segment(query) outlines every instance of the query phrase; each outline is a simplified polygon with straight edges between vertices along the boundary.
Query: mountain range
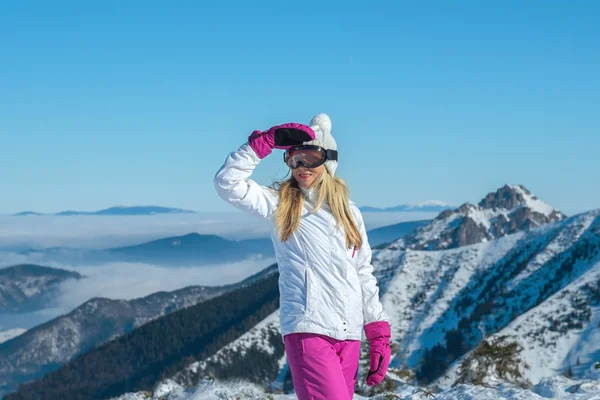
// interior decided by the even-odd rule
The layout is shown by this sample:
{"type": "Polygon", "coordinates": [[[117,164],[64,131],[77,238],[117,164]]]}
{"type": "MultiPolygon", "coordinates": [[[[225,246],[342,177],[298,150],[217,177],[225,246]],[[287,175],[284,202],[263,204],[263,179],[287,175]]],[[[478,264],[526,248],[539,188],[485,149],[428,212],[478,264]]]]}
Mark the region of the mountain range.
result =
{"type": "Polygon", "coordinates": [[[272,274],[275,268],[271,267],[236,284],[214,287],[192,286],[171,292],[159,292],[142,298],[131,300],[114,300],[102,298],[92,298],[69,313],[47,322],[0,344],[0,394],[14,390],[20,382],[27,381],[59,368],[61,364],[65,363],[77,356],[112,339],[116,338],[160,317],[188,307],[194,306],[229,292],[237,290],[272,274]]]}
{"type": "MultiPolygon", "coordinates": [[[[31,211],[24,211],[13,214],[15,216],[37,216],[48,215],[67,216],[90,215],[105,216],[112,215],[116,216],[135,215],[177,214],[188,213],[196,213],[196,211],[185,209],[149,205],[147,206],[115,206],[100,210],[94,211],[78,211],[68,210],[50,214],[31,211]]],[[[362,212],[439,212],[446,209],[451,208],[451,206],[441,201],[428,201],[418,204],[407,204],[386,208],[381,208],[365,206],[360,208],[362,212]]]]}
{"type": "MultiPolygon", "coordinates": [[[[53,354],[56,341],[65,342],[64,347],[68,352],[77,333],[77,329],[61,334],[62,328],[54,323],[49,337],[43,333],[30,331],[0,345],[0,371],[4,391],[14,389],[18,381],[28,380],[47,372],[43,379],[20,386],[18,392],[6,395],[5,400],[26,398],[73,399],[103,399],[124,391],[152,386],[154,382],[183,368],[195,358],[203,359],[213,354],[275,311],[278,305],[278,270],[274,265],[243,281],[221,294],[170,313],[163,317],[149,321],[127,334],[93,348],[61,367],[47,357],[53,354]],[[37,350],[38,338],[44,339],[45,346],[37,350]],[[45,362],[41,371],[39,361],[45,362]],[[22,344],[28,338],[32,343],[22,344]],[[89,376],[97,376],[91,381],[89,376]],[[64,384],[65,379],[70,383],[64,384]]],[[[84,320],[101,327],[110,323],[110,318],[99,322],[92,315],[84,320]]],[[[96,312],[91,306],[73,313],[89,314],[96,312]]],[[[67,327],[72,323],[64,322],[67,327]]]]}
{"type": "Polygon", "coordinates": [[[431,200],[416,204],[405,204],[391,207],[381,208],[368,206],[358,207],[363,212],[438,212],[438,213],[444,210],[453,208],[453,206],[441,201],[435,200],[431,200]]]}
{"type": "Polygon", "coordinates": [[[115,206],[109,208],[96,211],[64,211],[52,214],[45,214],[32,211],[23,211],[12,215],[17,216],[32,216],[51,215],[66,216],[89,215],[96,215],[100,216],[109,215],[115,215],[119,216],[130,215],[144,215],[167,214],[196,213],[195,211],[183,209],[157,206],[115,206]]]}
{"type": "MultiPolygon", "coordinates": [[[[486,385],[485,390],[498,390],[484,398],[510,398],[504,383],[545,395],[556,382],[553,377],[562,374],[583,379],[600,364],[598,328],[600,316],[600,209],[568,218],[537,198],[523,186],[508,185],[489,194],[477,205],[465,204],[457,209],[443,212],[436,219],[417,228],[415,232],[375,250],[372,262],[380,287],[381,300],[391,319],[394,355],[387,381],[378,389],[359,388],[360,394],[371,395],[376,391],[404,385],[415,390],[416,385],[428,385],[432,391],[456,385],[457,398],[471,399],[462,385],[486,385]]],[[[278,315],[269,294],[263,308],[253,302],[254,316],[264,315],[245,331],[238,331],[221,346],[179,352],[180,362],[164,362],[145,352],[145,363],[154,362],[161,373],[142,369],[90,382],[83,378],[92,371],[87,365],[100,356],[104,365],[118,366],[127,361],[115,358],[114,354],[130,354],[134,345],[140,341],[149,348],[160,342],[159,337],[137,329],[93,353],[93,358],[80,357],[40,381],[26,385],[8,399],[40,398],[49,393],[64,393],[75,388],[82,394],[101,387],[133,392],[168,387],[203,387],[208,382],[248,381],[265,391],[290,391],[289,376],[278,330],[278,315]]],[[[173,312],[152,322],[174,327],[181,315],[173,312]]],[[[277,292],[277,279],[262,280],[261,293],[277,292]]],[[[224,318],[211,322],[226,330],[231,320],[224,318]]],[[[520,392],[518,399],[537,398],[533,392],[520,392]]],[[[586,381],[567,389],[579,394],[586,381]]],[[[230,291],[229,296],[247,296],[249,292],[230,291]]],[[[171,341],[185,339],[173,330],[171,341]]],[[[363,381],[367,370],[361,367],[359,381],[363,381]]],[[[236,309],[240,301],[229,306],[236,309]]]]}

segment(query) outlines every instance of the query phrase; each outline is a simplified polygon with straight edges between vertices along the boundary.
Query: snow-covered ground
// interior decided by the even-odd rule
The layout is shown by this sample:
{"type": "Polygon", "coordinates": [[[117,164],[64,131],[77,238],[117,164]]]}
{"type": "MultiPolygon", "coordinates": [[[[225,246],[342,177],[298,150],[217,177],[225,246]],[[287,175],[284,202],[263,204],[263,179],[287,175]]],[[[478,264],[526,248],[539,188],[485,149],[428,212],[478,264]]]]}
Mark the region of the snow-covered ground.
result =
{"type": "Polygon", "coordinates": [[[520,193],[525,202],[525,206],[536,212],[544,215],[549,216],[556,210],[551,206],[525,190],[521,186],[517,185],[510,185],[508,186],[517,192],[520,193]]]}
{"type": "MultiPolygon", "coordinates": [[[[427,399],[448,400],[530,400],[547,399],[570,400],[600,400],[600,380],[586,380],[576,381],[560,376],[543,380],[530,390],[507,385],[492,387],[465,385],[458,385],[450,389],[437,393],[430,393],[423,389],[405,384],[400,384],[396,391],[370,397],[355,395],[353,400],[423,400],[427,399]]],[[[129,393],[110,400],[226,400],[240,400],[244,399],[253,400],[294,400],[298,398],[293,394],[267,394],[257,386],[243,382],[222,384],[206,381],[195,388],[187,390],[170,380],[163,382],[153,393],[129,393]]]]}

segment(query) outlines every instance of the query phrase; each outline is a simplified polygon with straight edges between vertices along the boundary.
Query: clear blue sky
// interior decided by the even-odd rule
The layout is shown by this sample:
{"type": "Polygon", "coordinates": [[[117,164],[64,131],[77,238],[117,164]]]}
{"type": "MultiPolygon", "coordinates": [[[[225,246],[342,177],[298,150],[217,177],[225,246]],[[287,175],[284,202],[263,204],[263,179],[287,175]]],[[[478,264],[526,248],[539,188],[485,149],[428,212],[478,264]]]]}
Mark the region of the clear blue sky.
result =
{"type": "MultiPolygon", "coordinates": [[[[544,200],[570,214],[600,206],[600,1],[535,0],[531,1],[316,2],[86,1],[3,1],[0,12],[0,214],[28,210],[51,212],[67,209],[94,210],[120,204],[153,204],[207,211],[231,210],[214,192],[211,180],[228,153],[245,142],[250,131],[289,121],[307,122],[318,112],[330,113],[340,153],[339,175],[349,183],[353,200],[362,205],[388,206],[437,198],[454,204],[476,200],[505,183],[522,183],[544,200]]],[[[279,151],[261,164],[254,177],[263,184],[286,174],[279,151]]]]}

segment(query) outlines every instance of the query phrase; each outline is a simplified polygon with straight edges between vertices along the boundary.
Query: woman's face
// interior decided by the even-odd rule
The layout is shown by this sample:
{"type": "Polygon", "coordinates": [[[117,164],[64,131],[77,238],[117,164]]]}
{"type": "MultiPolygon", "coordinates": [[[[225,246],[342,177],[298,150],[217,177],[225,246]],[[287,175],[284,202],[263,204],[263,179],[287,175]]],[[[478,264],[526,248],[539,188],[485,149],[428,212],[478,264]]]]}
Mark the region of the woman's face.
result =
{"type": "Polygon", "coordinates": [[[298,182],[299,186],[305,189],[309,188],[322,173],[324,173],[325,165],[320,166],[315,168],[311,168],[299,167],[292,170],[292,174],[296,181],[298,182]]]}

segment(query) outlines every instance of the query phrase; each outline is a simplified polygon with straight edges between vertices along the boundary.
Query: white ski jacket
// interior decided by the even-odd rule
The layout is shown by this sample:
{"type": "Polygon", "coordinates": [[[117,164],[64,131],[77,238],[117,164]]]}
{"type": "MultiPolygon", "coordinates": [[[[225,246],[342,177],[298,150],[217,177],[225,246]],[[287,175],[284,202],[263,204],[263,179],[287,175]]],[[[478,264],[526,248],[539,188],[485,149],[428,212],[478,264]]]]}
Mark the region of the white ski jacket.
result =
{"type": "Polygon", "coordinates": [[[336,220],[324,204],[316,213],[312,213],[316,193],[306,193],[300,227],[286,242],[280,241],[275,223],[274,212],[278,203],[278,191],[258,184],[249,178],[260,160],[250,145],[246,144],[229,155],[214,179],[215,187],[220,197],[240,209],[260,216],[272,221],[271,235],[279,271],[281,335],[299,332],[317,333],[341,340],[360,340],[364,324],[376,321],[390,321],[379,300],[379,290],[376,279],[372,274],[371,253],[361,212],[352,202],[353,215],[363,237],[363,246],[355,252],[346,247],[345,234],[342,227],[336,228],[336,220]]]}

